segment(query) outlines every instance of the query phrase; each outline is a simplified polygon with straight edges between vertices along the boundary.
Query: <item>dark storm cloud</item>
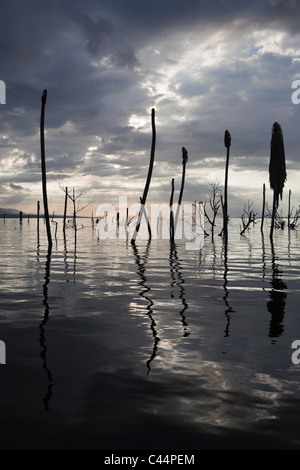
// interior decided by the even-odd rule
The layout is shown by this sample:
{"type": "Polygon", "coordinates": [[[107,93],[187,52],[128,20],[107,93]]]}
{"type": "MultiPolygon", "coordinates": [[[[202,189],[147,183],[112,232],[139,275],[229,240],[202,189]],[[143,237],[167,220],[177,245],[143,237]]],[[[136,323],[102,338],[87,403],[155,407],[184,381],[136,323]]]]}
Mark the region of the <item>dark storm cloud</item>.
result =
{"type": "MultiPolygon", "coordinates": [[[[149,1],[139,0],[86,0],[39,2],[35,0],[24,2],[13,0],[2,6],[0,18],[1,39],[0,44],[1,76],[7,87],[7,104],[0,107],[1,180],[15,184],[39,181],[39,134],[40,100],[43,88],[49,89],[46,110],[46,147],[48,176],[54,182],[60,175],[78,181],[83,176],[83,184],[96,188],[111,188],[116,198],[116,180],[133,189],[134,197],[138,198],[146,175],[151,142],[150,109],[157,105],[157,129],[158,133],[155,175],[161,186],[155,193],[167,201],[170,180],[180,169],[181,147],[186,146],[195,172],[206,169],[210,178],[210,170],[222,171],[224,149],[223,134],[226,128],[231,130],[233,165],[236,172],[251,169],[265,171],[272,123],[278,119],[283,125],[288,157],[294,170],[299,162],[296,124],[300,110],[291,104],[291,82],[300,69],[295,59],[300,14],[299,1],[258,1],[246,2],[223,0],[149,1]],[[12,169],[8,169],[6,162],[14,163],[14,175],[12,183],[12,169]],[[15,155],[27,155],[20,164],[15,155]]],[[[187,195],[192,198],[195,181],[187,182],[187,195]]]]}
{"type": "MultiPolygon", "coordinates": [[[[11,183],[9,186],[10,186],[10,188],[16,191],[22,191],[25,189],[22,186],[11,183]]],[[[27,188],[26,191],[29,191],[27,188]]]]}

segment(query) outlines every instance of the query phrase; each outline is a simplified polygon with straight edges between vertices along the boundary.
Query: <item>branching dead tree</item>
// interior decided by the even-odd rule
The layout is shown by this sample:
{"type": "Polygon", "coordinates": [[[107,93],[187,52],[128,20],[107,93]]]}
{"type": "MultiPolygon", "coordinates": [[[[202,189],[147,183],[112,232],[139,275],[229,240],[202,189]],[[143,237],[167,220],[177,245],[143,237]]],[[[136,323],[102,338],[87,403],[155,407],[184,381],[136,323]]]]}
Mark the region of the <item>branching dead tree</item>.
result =
{"type": "Polygon", "coordinates": [[[241,215],[242,227],[243,227],[239,235],[243,235],[248,228],[249,230],[250,224],[251,224],[255,225],[256,221],[255,219],[257,215],[252,209],[253,201],[248,200],[248,204],[244,206],[242,217],[241,215]]]}
{"type": "Polygon", "coordinates": [[[81,205],[81,200],[83,196],[85,196],[86,193],[81,189],[77,190],[79,191],[77,195],[76,194],[75,188],[73,186],[73,191],[71,195],[69,192],[67,194],[73,205],[73,221],[72,225],[75,230],[77,229],[77,216],[79,212],[80,212],[93,203],[95,199],[94,195],[88,202],[83,205],[81,205]]]}
{"type": "Polygon", "coordinates": [[[91,198],[85,203],[82,206],[81,200],[87,193],[81,189],[77,189],[79,191],[76,196],[76,191],[74,187],[73,188],[72,194],[69,192],[68,187],[65,187],[61,179],[59,179],[59,185],[62,190],[65,194],[64,212],[63,225],[63,230],[65,234],[66,223],[67,209],[67,202],[68,198],[72,201],[73,211],[72,228],[77,229],[77,214],[93,203],[95,200],[95,195],[91,198]]]}
{"type": "Polygon", "coordinates": [[[208,210],[206,206],[208,201],[204,202],[203,208],[204,210],[204,215],[211,226],[211,230],[212,240],[214,237],[214,231],[216,218],[218,214],[219,210],[221,206],[221,187],[219,181],[214,181],[210,183],[209,183],[211,187],[211,196],[209,200],[209,207],[211,212],[211,216],[208,212],[208,210]]]}
{"type": "Polygon", "coordinates": [[[296,211],[295,211],[294,215],[292,214],[293,210],[291,212],[291,218],[289,224],[289,228],[293,230],[296,228],[297,228],[299,222],[300,216],[300,205],[296,211]]]}
{"type": "Polygon", "coordinates": [[[204,236],[209,236],[209,234],[205,231],[204,222],[204,218],[202,223],[200,214],[201,213],[201,209],[200,204],[202,207],[202,212],[205,217],[204,206],[205,202],[204,204],[202,201],[194,201],[196,202],[192,203],[193,209],[192,219],[191,221],[193,226],[200,227],[203,231],[204,236]],[[200,224],[199,222],[200,220],[200,224]]]}

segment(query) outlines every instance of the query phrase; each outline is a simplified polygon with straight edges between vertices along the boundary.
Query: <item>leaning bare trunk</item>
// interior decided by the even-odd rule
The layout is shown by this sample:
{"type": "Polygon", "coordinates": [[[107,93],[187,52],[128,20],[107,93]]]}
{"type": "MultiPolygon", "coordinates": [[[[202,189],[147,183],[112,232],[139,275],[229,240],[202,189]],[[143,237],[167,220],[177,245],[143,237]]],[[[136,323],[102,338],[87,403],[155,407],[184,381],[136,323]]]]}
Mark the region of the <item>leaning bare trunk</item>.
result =
{"type": "Polygon", "coordinates": [[[41,112],[40,127],[40,132],[41,154],[41,161],[42,179],[43,197],[44,209],[44,213],[46,224],[48,243],[49,248],[53,247],[52,246],[52,241],[50,225],[49,217],[48,204],[47,196],[46,179],[46,173],[45,154],[44,131],[44,123],[45,107],[47,95],[47,90],[44,90],[41,100],[42,102],[41,112]]]}
{"type": "MultiPolygon", "coordinates": [[[[152,174],[154,162],[155,149],[156,139],[155,116],[155,109],[152,109],[151,117],[152,131],[152,139],[150,159],[148,174],[144,190],[143,196],[141,199],[141,207],[138,218],[137,224],[133,235],[130,243],[135,243],[135,241],[139,231],[142,217],[144,212],[146,216],[146,211],[145,207],[147,196],[149,190],[152,174]]],[[[151,239],[150,225],[148,223],[149,239],[151,239]]]]}

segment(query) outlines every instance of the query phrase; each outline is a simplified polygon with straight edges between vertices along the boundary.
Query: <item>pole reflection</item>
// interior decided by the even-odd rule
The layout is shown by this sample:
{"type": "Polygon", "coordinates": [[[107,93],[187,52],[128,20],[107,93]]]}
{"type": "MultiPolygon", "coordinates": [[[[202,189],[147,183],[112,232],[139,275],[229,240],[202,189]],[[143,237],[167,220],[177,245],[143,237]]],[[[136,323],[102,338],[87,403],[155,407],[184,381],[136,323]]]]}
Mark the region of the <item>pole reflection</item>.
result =
{"type": "Polygon", "coordinates": [[[145,273],[146,268],[145,267],[148,260],[149,251],[150,245],[150,239],[147,244],[144,256],[141,256],[135,243],[131,244],[134,254],[136,263],[138,267],[138,271],[137,272],[140,277],[140,281],[138,283],[142,289],[139,295],[144,298],[147,302],[146,308],[148,316],[150,320],[150,327],[154,339],[152,353],[149,359],[146,363],[148,371],[147,372],[147,376],[151,370],[151,364],[156,356],[157,352],[158,344],[160,340],[157,334],[155,321],[153,317],[153,310],[152,308],[154,303],[148,294],[151,290],[147,283],[147,279],[145,273]]]}
{"type": "MultiPolygon", "coordinates": [[[[285,307],[287,295],[288,294],[284,291],[288,288],[280,275],[284,272],[279,269],[279,265],[276,261],[276,257],[275,252],[273,241],[271,239],[272,263],[272,279],[270,283],[272,287],[272,289],[269,294],[270,299],[267,303],[267,308],[271,315],[271,318],[269,326],[269,332],[268,336],[271,338],[278,338],[283,333],[284,329],[283,321],[285,312],[285,307]]],[[[271,341],[275,343],[274,339],[271,341]]]]}
{"type": "Polygon", "coordinates": [[[51,399],[52,395],[52,388],[54,384],[52,374],[47,364],[47,349],[46,342],[45,327],[49,319],[49,314],[48,291],[48,285],[50,281],[50,269],[52,249],[49,247],[46,259],[45,272],[43,288],[43,296],[44,316],[42,321],[39,326],[40,330],[40,335],[39,342],[42,349],[40,355],[42,359],[43,363],[43,369],[46,371],[48,384],[47,388],[47,392],[43,400],[45,410],[48,411],[49,409],[49,403],[51,399]]]}
{"type": "Polygon", "coordinates": [[[172,289],[171,293],[171,297],[174,298],[174,287],[177,285],[179,288],[179,298],[182,303],[182,309],[180,310],[181,322],[183,326],[183,337],[186,337],[190,335],[187,329],[188,325],[185,315],[185,311],[189,308],[188,304],[185,298],[184,280],[181,272],[182,268],[179,260],[178,255],[176,244],[170,240],[170,253],[169,258],[171,278],[172,278],[171,287],[172,289]]]}
{"type": "Polygon", "coordinates": [[[228,301],[229,291],[227,287],[228,281],[228,244],[226,239],[225,238],[223,245],[224,268],[223,280],[224,279],[223,287],[225,294],[223,297],[224,302],[226,307],[225,311],[225,315],[227,319],[227,320],[224,332],[225,333],[224,337],[229,337],[230,333],[230,329],[231,313],[234,313],[235,311],[231,306],[228,301]]]}

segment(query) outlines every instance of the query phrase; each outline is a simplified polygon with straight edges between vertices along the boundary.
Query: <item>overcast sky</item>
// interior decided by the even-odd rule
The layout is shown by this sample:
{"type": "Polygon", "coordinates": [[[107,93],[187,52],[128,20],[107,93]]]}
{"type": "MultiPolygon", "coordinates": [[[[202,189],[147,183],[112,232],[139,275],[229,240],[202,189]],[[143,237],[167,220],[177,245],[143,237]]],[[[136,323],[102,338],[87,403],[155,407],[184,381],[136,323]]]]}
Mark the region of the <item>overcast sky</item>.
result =
{"type": "Polygon", "coordinates": [[[224,132],[228,128],[232,138],[229,180],[229,215],[240,215],[248,199],[254,200],[255,209],[260,213],[263,182],[267,188],[267,199],[271,201],[268,169],[272,125],[276,120],[283,127],[288,179],[285,186],[283,208],[291,188],[295,207],[300,203],[299,173],[300,167],[300,105],[292,103],[292,82],[300,77],[300,2],[296,0],[281,1],[277,0],[243,2],[236,0],[80,0],[23,1],[1,2],[0,25],[0,79],[6,83],[6,104],[0,104],[0,206],[34,213],[37,200],[42,201],[39,130],[42,89],[48,89],[45,120],[46,158],[50,212],[63,213],[64,195],[59,186],[59,178],[64,186],[80,188],[96,201],[88,209],[88,215],[102,203],[118,204],[118,196],[128,196],[129,205],[140,200],[147,175],[151,143],[151,108],[156,110],[157,145],[149,201],[169,203],[171,179],[175,177],[175,189],[179,190],[182,166],[181,147],[185,146],[189,153],[184,201],[204,200],[210,195],[209,183],[218,179],[223,185],[225,162],[224,132]]]}

